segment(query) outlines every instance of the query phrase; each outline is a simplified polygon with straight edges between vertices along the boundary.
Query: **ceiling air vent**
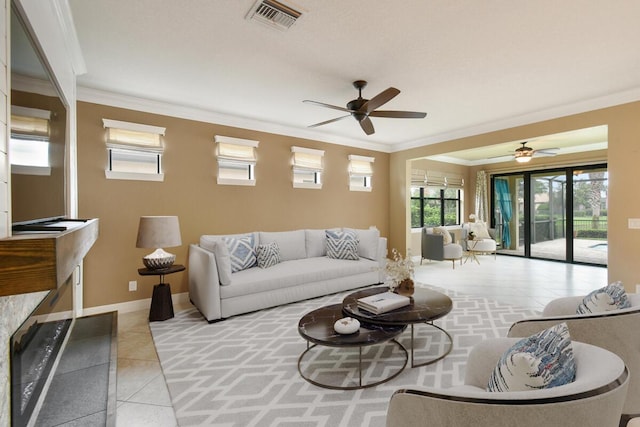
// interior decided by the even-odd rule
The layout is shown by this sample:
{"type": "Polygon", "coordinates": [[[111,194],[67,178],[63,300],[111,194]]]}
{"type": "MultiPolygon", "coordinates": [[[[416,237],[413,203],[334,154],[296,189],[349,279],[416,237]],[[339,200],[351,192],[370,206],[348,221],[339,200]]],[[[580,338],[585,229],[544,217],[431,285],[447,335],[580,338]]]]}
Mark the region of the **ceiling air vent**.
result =
{"type": "Polygon", "coordinates": [[[253,19],[277,29],[284,31],[291,27],[301,15],[301,13],[290,7],[274,0],[258,0],[251,9],[247,15],[247,19],[253,19]]]}

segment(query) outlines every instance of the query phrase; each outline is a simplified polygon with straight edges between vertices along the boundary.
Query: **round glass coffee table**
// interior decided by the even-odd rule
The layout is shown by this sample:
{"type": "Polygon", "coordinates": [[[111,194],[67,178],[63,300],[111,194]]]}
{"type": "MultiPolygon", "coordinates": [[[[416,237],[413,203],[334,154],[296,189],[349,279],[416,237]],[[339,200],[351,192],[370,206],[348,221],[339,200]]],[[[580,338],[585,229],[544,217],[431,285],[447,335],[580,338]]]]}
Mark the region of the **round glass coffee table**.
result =
{"type": "MultiPolygon", "coordinates": [[[[361,321],[360,329],[356,333],[341,335],[334,331],[334,323],[345,316],[342,309],[342,304],[334,304],[311,311],[302,317],[299,322],[298,329],[299,334],[307,341],[307,348],[298,358],[298,370],[301,376],[310,383],[325,388],[343,390],[351,390],[372,387],[390,380],[402,372],[407,364],[408,358],[407,350],[394,339],[406,329],[406,325],[391,325],[371,324],[361,321]],[[333,385],[313,379],[302,370],[303,359],[315,346],[338,347],[342,348],[351,347],[358,347],[358,385],[333,385]],[[363,384],[362,372],[363,368],[362,355],[363,347],[380,344],[390,341],[401,351],[404,360],[398,366],[388,370],[392,374],[384,378],[363,384]]],[[[336,362],[335,358],[328,362],[321,361],[322,366],[321,370],[330,371],[336,362]]],[[[350,363],[347,359],[347,363],[335,370],[348,372],[350,363]]]]}
{"type": "Polygon", "coordinates": [[[357,299],[388,291],[388,286],[369,288],[355,292],[345,297],[342,305],[344,314],[364,322],[385,326],[411,326],[411,367],[424,366],[440,360],[450,353],[454,342],[448,332],[432,322],[443,317],[449,313],[453,306],[452,301],[446,294],[425,288],[415,288],[409,305],[383,314],[375,314],[359,308],[357,304],[357,299]],[[427,361],[420,363],[416,363],[414,357],[414,324],[426,324],[442,332],[448,339],[448,346],[443,353],[427,361]]]}

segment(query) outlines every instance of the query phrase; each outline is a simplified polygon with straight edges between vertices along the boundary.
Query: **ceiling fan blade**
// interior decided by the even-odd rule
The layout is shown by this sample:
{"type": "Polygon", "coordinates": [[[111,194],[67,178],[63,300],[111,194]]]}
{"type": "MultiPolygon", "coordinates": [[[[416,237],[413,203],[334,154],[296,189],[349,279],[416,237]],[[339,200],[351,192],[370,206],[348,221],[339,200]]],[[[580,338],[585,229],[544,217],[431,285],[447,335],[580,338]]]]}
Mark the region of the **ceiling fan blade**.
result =
{"type": "Polygon", "coordinates": [[[377,95],[364,104],[362,106],[359,110],[361,112],[365,112],[369,113],[386,103],[392,99],[400,93],[400,90],[390,87],[377,95]]]}
{"type": "Polygon", "coordinates": [[[427,113],[423,112],[398,111],[386,111],[378,110],[370,113],[369,112],[369,116],[374,117],[400,118],[422,118],[426,117],[427,113]]]}
{"type": "Polygon", "coordinates": [[[341,120],[348,117],[351,117],[351,115],[345,115],[347,116],[343,116],[335,118],[308,126],[310,128],[316,127],[324,125],[341,120]]]}
{"type": "Polygon", "coordinates": [[[354,110],[350,110],[346,108],[332,105],[320,102],[309,100],[303,100],[303,102],[320,106],[337,110],[347,112],[351,112],[354,110]]]}
{"type": "Polygon", "coordinates": [[[548,149],[535,150],[534,153],[534,157],[548,157],[555,156],[559,153],[557,153],[558,148],[550,148],[548,149]]]}
{"type": "Polygon", "coordinates": [[[361,127],[367,135],[372,135],[375,131],[373,125],[371,121],[368,117],[365,117],[364,119],[359,122],[361,127]]]}

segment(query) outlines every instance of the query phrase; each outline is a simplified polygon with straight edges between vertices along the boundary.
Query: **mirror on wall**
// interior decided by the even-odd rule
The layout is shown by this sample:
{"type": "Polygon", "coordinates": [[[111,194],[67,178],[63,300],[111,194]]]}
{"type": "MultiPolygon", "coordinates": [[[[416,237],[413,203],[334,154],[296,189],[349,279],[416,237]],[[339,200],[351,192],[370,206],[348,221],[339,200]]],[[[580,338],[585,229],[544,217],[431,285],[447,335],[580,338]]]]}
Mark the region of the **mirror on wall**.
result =
{"type": "Polygon", "coordinates": [[[11,11],[11,133],[9,148],[9,157],[11,164],[11,201],[12,221],[14,228],[61,217],[66,215],[66,136],[67,110],[65,104],[56,87],[46,62],[28,27],[14,4],[11,11]]]}

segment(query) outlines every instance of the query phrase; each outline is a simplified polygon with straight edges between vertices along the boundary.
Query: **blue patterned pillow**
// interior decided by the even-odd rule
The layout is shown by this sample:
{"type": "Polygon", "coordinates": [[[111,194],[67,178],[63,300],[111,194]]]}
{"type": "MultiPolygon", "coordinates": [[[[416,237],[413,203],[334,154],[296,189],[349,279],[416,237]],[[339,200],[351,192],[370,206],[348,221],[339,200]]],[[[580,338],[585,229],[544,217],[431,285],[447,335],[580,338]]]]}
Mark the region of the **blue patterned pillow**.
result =
{"type": "Polygon", "coordinates": [[[246,269],[255,266],[257,261],[254,246],[254,237],[252,234],[247,236],[237,237],[224,237],[223,239],[228,249],[230,255],[231,267],[232,273],[246,269]]]}
{"type": "Polygon", "coordinates": [[[280,253],[278,245],[275,241],[270,243],[258,245],[257,250],[256,248],[257,263],[260,268],[268,268],[280,263],[280,253]]]}
{"type": "Polygon", "coordinates": [[[352,230],[347,230],[343,231],[339,230],[326,230],[327,257],[334,259],[359,260],[358,249],[358,240],[356,232],[352,230]]]}
{"type": "Polygon", "coordinates": [[[486,390],[492,392],[523,391],[550,388],[570,383],[575,380],[576,368],[568,327],[564,322],[519,341],[503,354],[491,376],[486,390]]]}
{"type": "Polygon", "coordinates": [[[631,305],[621,281],[617,281],[607,286],[592,292],[585,296],[582,302],[577,309],[578,314],[598,313],[608,311],[626,308],[630,308],[631,305]]]}

